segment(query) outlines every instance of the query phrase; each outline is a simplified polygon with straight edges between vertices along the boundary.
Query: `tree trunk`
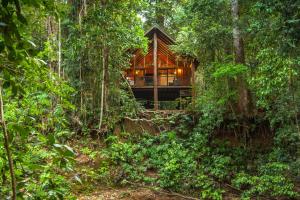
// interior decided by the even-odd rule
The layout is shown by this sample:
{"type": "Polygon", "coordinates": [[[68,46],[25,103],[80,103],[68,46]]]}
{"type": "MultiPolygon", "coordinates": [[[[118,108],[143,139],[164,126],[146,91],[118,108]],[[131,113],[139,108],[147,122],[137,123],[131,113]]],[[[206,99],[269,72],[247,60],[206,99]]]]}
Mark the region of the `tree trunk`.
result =
{"type": "Polygon", "coordinates": [[[233,41],[235,56],[235,62],[240,64],[244,64],[245,62],[244,46],[243,41],[240,30],[239,23],[239,5],[238,0],[232,0],[232,9],[233,27],[233,37],[234,41],[233,41]]]}
{"type": "MultiPolygon", "coordinates": [[[[80,87],[79,85],[80,89],[80,114],[82,117],[83,113],[83,90],[82,85],[83,81],[82,68],[82,57],[83,53],[82,51],[82,47],[80,47],[80,49],[79,54],[80,52],[79,59],[79,71],[80,87]]],[[[78,21],[80,32],[80,38],[82,37],[82,33],[81,18],[81,12],[80,12],[78,17],[78,21]]]]}
{"type": "Polygon", "coordinates": [[[98,129],[100,130],[102,126],[104,111],[104,107],[105,91],[105,81],[106,77],[105,79],[106,72],[105,74],[106,62],[106,47],[104,47],[106,46],[102,47],[102,75],[101,80],[102,78],[101,83],[101,94],[100,111],[100,116],[98,129]]]}
{"type": "MultiPolygon", "coordinates": [[[[231,3],[232,12],[233,24],[233,42],[235,58],[235,63],[240,64],[245,64],[245,59],[244,46],[239,25],[239,4],[238,0],[232,0],[231,3]]],[[[238,102],[238,110],[242,115],[246,115],[246,117],[249,113],[249,93],[247,89],[246,84],[242,76],[239,76],[237,81],[239,97],[238,102]]]]}
{"type": "MultiPolygon", "coordinates": [[[[52,44],[51,42],[52,42],[50,38],[51,38],[53,30],[52,32],[52,20],[50,15],[48,18],[47,16],[46,25],[47,23],[46,29],[47,27],[47,39],[49,43],[49,45],[53,45],[52,44]]],[[[51,76],[51,74],[53,69],[52,62],[50,58],[50,53],[48,53],[48,65],[50,69],[49,72],[51,76]]]]}
{"type": "Polygon", "coordinates": [[[105,64],[104,69],[105,73],[104,80],[104,110],[105,112],[108,111],[109,105],[108,101],[109,91],[109,48],[106,47],[104,50],[105,52],[104,57],[105,55],[105,64]]]}
{"type": "Polygon", "coordinates": [[[58,22],[58,76],[61,77],[61,20],[59,17],[58,22]]]}
{"type": "Polygon", "coordinates": [[[3,105],[4,105],[3,101],[2,90],[2,81],[0,81],[0,117],[2,128],[4,139],[4,145],[6,152],[9,165],[10,174],[11,180],[12,196],[11,198],[12,200],[16,200],[16,180],[14,170],[13,160],[9,146],[9,139],[8,132],[5,121],[4,116],[4,110],[3,105]]]}
{"type": "Polygon", "coordinates": [[[87,13],[87,4],[86,0],[83,0],[83,5],[84,3],[83,7],[84,5],[84,14],[86,17],[87,13]]]}

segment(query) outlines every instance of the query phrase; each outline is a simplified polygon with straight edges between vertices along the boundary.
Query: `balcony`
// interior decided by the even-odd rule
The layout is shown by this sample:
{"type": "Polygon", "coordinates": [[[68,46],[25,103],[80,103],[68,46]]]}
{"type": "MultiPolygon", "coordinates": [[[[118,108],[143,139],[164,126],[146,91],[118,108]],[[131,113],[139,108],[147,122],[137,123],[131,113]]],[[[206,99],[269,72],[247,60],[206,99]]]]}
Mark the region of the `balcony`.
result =
{"type": "MultiPolygon", "coordinates": [[[[191,73],[186,72],[182,69],[177,69],[174,68],[170,69],[158,69],[158,74],[157,79],[158,83],[158,87],[164,88],[165,87],[187,87],[191,86],[191,73]]],[[[130,85],[134,88],[150,88],[154,86],[154,78],[153,73],[151,74],[147,74],[146,75],[145,70],[138,69],[140,70],[135,70],[131,75],[127,73],[127,79],[130,83],[130,85]]]]}

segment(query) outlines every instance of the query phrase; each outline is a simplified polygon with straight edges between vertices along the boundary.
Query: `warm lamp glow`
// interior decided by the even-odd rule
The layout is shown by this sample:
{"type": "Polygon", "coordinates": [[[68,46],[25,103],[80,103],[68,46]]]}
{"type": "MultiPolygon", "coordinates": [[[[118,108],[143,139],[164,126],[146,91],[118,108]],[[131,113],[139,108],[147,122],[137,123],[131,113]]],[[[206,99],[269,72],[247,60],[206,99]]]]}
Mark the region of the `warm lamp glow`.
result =
{"type": "Polygon", "coordinates": [[[177,71],[180,76],[182,73],[182,69],[178,69],[177,71]]]}
{"type": "Polygon", "coordinates": [[[138,69],[137,71],[136,69],[135,74],[138,75],[139,73],[138,69]]]}

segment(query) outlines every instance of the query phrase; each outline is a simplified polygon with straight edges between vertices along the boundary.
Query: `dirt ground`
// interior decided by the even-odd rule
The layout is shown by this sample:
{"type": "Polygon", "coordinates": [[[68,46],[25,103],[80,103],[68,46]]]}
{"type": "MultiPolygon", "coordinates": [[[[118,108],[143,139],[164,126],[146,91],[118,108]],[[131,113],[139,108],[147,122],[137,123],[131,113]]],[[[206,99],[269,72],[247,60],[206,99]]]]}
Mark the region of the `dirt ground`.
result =
{"type": "Polygon", "coordinates": [[[86,195],[81,195],[77,198],[80,200],[120,200],[118,199],[127,200],[185,200],[185,198],[176,197],[171,195],[161,194],[157,192],[149,190],[150,189],[139,188],[133,189],[123,188],[121,189],[109,189],[96,191],[90,194],[86,195]]]}
{"type": "MultiPolygon", "coordinates": [[[[97,191],[90,193],[91,194],[78,195],[78,200],[197,200],[197,198],[195,198],[187,196],[182,196],[181,198],[180,194],[175,193],[159,192],[155,191],[145,188],[116,188],[118,189],[112,188],[107,188],[105,189],[100,189],[97,191]]],[[[222,199],[227,200],[237,200],[239,199],[236,195],[232,194],[228,194],[222,199]]]]}
{"type": "MultiPolygon", "coordinates": [[[[129,186],[121,188],[114,188],[102,185],[94,182],[94,181],[87,179],[87,186],[93,186],[88,188],[90,189],[85,190],[84,186],[77,184],[74,188],[74,194],[78,200],[199,200],[195,198],[188,195],[186,196],[181,194],[173,193],[168,192],[163,190],[157,191],[151,188],[135,186],[129,186]],[[91,187],[92,188],[91,192],[85,192],[90,191],[91,187]]],[[[82,175],[86,173],[85,171],[80,172],[80,169],[89,168],[89,170],[93,170],[97,164],[97,160],[93,160],[86,155],[81,153],[79,149],[82,148],[82,145],[76,146],[71,144],[75,149],[78,154],[76,160],[76,172],[82,175]]],[[[222,199],[227,200],[238,200],[239,198],[232,192],[226,192],[222,199]]],[[[91,145],[92,142],[88,142],[88,145],[91,145]]],[[[72,177],[70,174],[70,178],[72,177]]]]}

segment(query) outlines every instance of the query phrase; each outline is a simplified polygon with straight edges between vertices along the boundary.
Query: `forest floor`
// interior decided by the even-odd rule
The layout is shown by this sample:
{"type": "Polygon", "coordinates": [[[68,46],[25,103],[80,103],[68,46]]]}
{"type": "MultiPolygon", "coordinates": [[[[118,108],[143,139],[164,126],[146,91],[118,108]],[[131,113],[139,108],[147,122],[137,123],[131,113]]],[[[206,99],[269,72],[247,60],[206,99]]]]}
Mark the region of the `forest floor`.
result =
{"type": "MultiPolygon", "coordinates": [[[[115,185],[115,180],[119,178],[115,173],[111,174],[101,175],[106,173],[101,170],[101,163],[104,162],[99,154],[106,146],[97,139],[87,138],[79,138],[70,142],[69,145],[73,148],[76,153],[74,172],[67,175],[73,184],[72,188],[74,196],[76,196],[78,200],[198,200],[198,198],[192,197],[196,195],[181,194],[170,191],[145,185],[140,185],[132,183],[120,184],[115,185]],[[75,176],[79,176],[80,181],[76,180],[75,176]]],[[[240,199],[239,192],[229,187],[224,186],[225,193],[223,195],[223,200],[236,200],[240,199]]],[[[296,185],[296,190],[300,193],[300,185],[296,185]]],[[[259,198],[263,200],[270,199],[261,197],[259,198]]],[[[107,170],[111,170],[109,166],[108,166],[107,170]]]]}
{"type": "MultiPolygon", "coordinates": [[[[197,198],[187,195],[177,193],[161,189],[152,188],[147,186],[126,184],[125,186],[111,186],[106,183],[112,181],[104,177],[97,177],[99,167],[99,163],[102,159],[92,158],[93,153],[98,151],[102,148],[100,144],[94,140],[89,139],[87,140],[73,140],[70,144],[75,151],[77,155],[75,161],[75,168],[74,173],[68,175],[69,179],[73,182],[72,190],[74,195],[76,196],[78,200],[146,200],[197,200],[197,198]],[[74,178],[75,176],[79,176],[81,180],[77,182],[74,178]],[[86,152],[83,148],[94,149],[90,152],[86,152]]],[[[233,190],[232,192],[229,187],[228,190],[224,196],[223,200],[235,200],[239,199],[237,194],[233,190]]]]}
{"type": "Polygon", "coordinates": [[[90,194],[86,195],[79,195],[78,198],[80,200],[115,200],[119,199],[126,200],[184,200],[188,198],[184,198],[169,194],[164,194],[149,189],[143,188],[131,188],[125,187],[127,188],[105,188],[107,189],[100,188],[96,191],[95,191],[90,194]]]}
{"type": "Polygon", "coordinates": [[[160,191],[156,191],[152,189],[136,186],[132,186],[128,185],[123,187],[111,187],[107,185],[100,180],[98,183],[94,176],[93,178],[94,173],[92,172],[96,169],[98,164],[86,154],[80,153],[80,150],[78,148],[83,144],[79,144],[83,141],[72,141],[76,144],[73,143],[75,151],[78,152],[76,159],[74,175],[79,175],[83,182],[81,183],[74,181],[73,194],[80,200],[116,200],[120,199],[125,200],[184,200],[186,199],[170,193],[160,191]]]}
{"type": "MultiPolygon", "coordinates": [[[[160,191],[156,191],[153,189],[143,187],[126,185],[127,186],[121,187],[113,186],[111,187],[104,184],[99,181],[99,183],[95,183],[96,180],[88,180],[83,183],[78,183],[73,187],[74,191],[74,195],[80,200],[120,200],[118,199],[127,200],[185,200],[190,198],[177,196],[181,194],[172,194],[167,192],[160,191]]],[[[84,155],[79,155],[76,160],[76,172],[80,174],[86,170],[90,170],[94,169],[94,163],[90,162],[90,159],[84,155]]],[[[91,175],[86,174],[84,175],[81,176],[91,176],[87,178],[92,179],[91,175]]]]}
{"type": "MultiPolygon", "coordinates": [[[[190,197],[175,193],[170,193],[158,191],[156,191],[144,188],[130,188],[127,187],[123,188],[100,188],[89,194],[80,194],[77,196],[78,200],[132,200],[197,200],[197,198],[190,197]]],[[[237,195],[228,193],[224,196],[223,200],[236,200],[240,199],[237,195]]]]}

